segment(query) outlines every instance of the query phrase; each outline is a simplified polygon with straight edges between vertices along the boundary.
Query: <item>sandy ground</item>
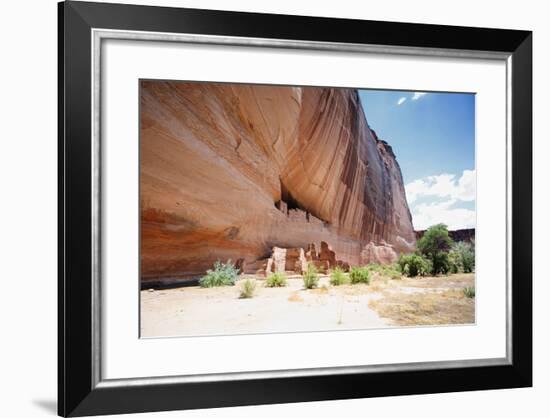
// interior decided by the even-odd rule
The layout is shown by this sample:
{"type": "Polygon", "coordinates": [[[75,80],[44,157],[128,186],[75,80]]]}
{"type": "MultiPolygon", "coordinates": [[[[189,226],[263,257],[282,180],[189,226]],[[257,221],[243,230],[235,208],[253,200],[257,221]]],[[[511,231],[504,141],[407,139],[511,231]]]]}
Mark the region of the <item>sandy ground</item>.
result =
{"type": "MultiPolygon", "coordinates": [[[[159,337],[257,333],[316,331],[364,329],[403,325],[410,325],[411,317],[405,323],[381,302],[398,300],[414,308],[418,303],[414,296],[430,294],[431,299],[446,295],[450,292],[457,298],[462,298],[462,287],[473,286],[473,274],[436,278],[390,280],[378,276],[369,284],[344,285],[338,287],[330,286],[328,277],[321,277],[318,289],[304,290],[302,278],[289,278],[285,288],[265,288],[263,280],[258,280],[254,297],[250,299],[239,299],[240,283],[230,287],[207,288],[193,287],[150,291],[146,290],[141,291],[141,337],[159,337]]],[[[468,310],[467,315],[461,312],[456,321],[472,322],[474,302],[463,302],[457,309],[468,310]]],[[[423,320],[418,324],[431,324],[423,320]]],[[[434,320],[433,325],[442,322],[434,320]]],[[[432,317],[438,313],[432,312],[432,317]]]]}

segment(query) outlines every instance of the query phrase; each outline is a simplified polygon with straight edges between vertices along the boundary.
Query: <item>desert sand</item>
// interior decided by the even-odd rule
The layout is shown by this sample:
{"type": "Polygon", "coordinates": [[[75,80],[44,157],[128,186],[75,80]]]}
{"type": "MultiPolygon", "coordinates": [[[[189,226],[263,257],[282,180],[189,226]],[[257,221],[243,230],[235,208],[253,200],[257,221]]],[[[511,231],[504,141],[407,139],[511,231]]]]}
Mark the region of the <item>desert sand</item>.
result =
{"type": "Polygon", "coordinates": [[[301,277],[289,278],[286,288],[265,288],[263,280],[258,280],[254,297],[250,299],[239,299],[240,281],[234,286],[211,288],[189,287],[159,290],[141,290],[141,315],[140,334],[142,338],[160,337],[243,334],[256,333],[295,332],[362,329],[412,325],[470,324],[475,322],[475,299],[466,298],[462,291],[464,287],[474,286],[474,274],[460,274],[447,277],[435,277],[394,280],[378,277],[373,280],[370,285],[363,284],[330,286],[328,276],[321,277],[318,288],[305,291],[301,277]]]}

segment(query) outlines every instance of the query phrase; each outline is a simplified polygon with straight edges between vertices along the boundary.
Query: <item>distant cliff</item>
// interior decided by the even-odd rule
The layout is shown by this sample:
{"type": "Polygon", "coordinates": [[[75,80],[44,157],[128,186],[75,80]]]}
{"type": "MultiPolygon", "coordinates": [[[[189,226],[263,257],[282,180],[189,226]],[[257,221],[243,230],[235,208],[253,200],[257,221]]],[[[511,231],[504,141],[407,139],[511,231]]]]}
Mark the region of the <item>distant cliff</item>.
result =
{"type": "MultiPolygon", "coordinates": [[[[468,229],[462,229],[451,231],[449,231],[449,235],[455,242],[475,240],[475,228],[470,228],[468,229]]],[[[415,231],[416,239],[419,240],[424,234],[426,230],[422,230],[418,231],[415,231]]]]}
{"type": "Polygon", "coordinates": [[[244,259],[244,271],[252,271],[270,255],[273,247],[307,247],[309,243],[327,242],[340,259],[352,265],[364,261],[365,247],[371,243],[382,246],[384,251],[407,252],[414,248],[415,236],[405,195],[400,167],[389,144],[379,139],[369,127],[356,89],[308,88],[203,83],[142,81],[141,86],[140,140],[141,270],[143,279],[203,274],[218,259],[244,259]]]}

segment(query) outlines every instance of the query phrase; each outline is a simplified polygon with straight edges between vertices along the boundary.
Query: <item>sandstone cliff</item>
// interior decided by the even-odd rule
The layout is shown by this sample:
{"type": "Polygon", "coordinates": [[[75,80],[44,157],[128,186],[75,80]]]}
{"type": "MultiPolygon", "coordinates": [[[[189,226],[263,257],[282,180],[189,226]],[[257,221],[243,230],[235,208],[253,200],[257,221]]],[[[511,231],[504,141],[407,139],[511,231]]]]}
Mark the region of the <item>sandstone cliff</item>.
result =
{"type": "Polygon", "coordinates": [[[391,147],[369,128],[355,89],[313,88],[205,83],[142,81],[140,95],[141,271],[143,279],[200,275],[218,259],[242,260],[245,271],[253,271],[270,255],[273,247],[306,249],[310,243],[328,242],[339,259],[352,265],[364,262],[365,248],[371,242],[399,252],[411,251],[415,237],[400,170],[391,147]]]}

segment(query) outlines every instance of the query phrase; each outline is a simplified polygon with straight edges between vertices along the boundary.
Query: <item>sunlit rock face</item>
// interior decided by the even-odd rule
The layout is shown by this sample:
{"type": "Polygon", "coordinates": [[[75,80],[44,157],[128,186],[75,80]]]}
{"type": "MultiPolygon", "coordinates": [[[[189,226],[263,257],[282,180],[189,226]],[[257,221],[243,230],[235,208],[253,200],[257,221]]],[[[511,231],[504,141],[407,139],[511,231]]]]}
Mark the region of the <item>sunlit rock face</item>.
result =
{"type": "Polygon", "coordinates": [[[187,277],[201,275],[218,259],[243,260],[243,270],[254,273],[270,255],[273,247],[307,249],[310,243],[327,242],[340,260],[354,266],[361,262],[361,253],[369,243],[384,244],[397,253],[410,251],[416,241],[407,203],[400,169],[391,147],[369,128],[356,90],[350,89],[143,81],[140,94],[141,271],[144,281],[165,277],[187,277]]]}

